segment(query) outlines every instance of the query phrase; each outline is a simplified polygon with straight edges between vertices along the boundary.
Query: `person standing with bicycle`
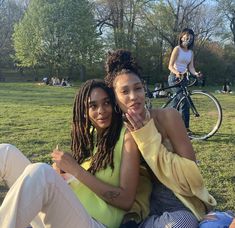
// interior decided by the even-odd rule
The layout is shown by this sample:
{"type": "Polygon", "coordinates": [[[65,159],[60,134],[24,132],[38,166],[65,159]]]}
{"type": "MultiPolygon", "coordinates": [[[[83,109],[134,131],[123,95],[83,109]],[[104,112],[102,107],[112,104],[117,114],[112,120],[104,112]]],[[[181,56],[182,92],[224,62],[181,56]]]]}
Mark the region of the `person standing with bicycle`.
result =
{"type": "MultiPolygon", "coordinates": [[[[200,72],[196,72],[195,68],[194,67],[194,57],[193,52],[194,40],[195,36],[193,30],[188,28],[184,28],[186,29],[183,29],[179,36],[179,45],[174,48],[171,55],[168,68],[170,70],[170,74],[168,77],[168,82],[169,86],[172,86],[176,84],[187,71],[188,71],[192,74],[198,77],[200,77],[200,72]]],[[[189,107],[187,102],[184,102],[180,108],[180,110],[179,110],[181,114],[188,132],[190,134],[189,125],[190,116],[189,111],[189,107]]],[[[176,108],[177,104],[184,94],[180,93],[179,93],[176,98],[172,101],[172,107],[176,108]]],[[[174,87],[176,88],[171,88],[171,89],[173,93],[177,93],[180,88],[178,87],[174,87]]],[[[183,83],[187,83],[187,78],[183,78],[183,83]]]]}

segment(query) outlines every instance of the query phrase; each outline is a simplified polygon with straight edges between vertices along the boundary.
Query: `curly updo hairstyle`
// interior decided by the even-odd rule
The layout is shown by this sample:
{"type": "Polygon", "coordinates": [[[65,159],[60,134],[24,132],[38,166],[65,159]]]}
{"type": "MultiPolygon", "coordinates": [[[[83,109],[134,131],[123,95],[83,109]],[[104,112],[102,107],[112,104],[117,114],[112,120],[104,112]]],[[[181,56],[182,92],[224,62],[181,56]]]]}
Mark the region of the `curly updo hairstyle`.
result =
{"type": "Polygon", "coordinates": [[[134,74],[141,79],[141,68],[136,61],[132,55],[130,51],[123,49],[119,49],[117,50],[112,52],[108,52],[108,56],[105,65],[106,76],[105,77],[105,82],[109,87],[113,87],[113,82],[116,77],[117,76],[123,74],[129,74],[133,73],[134,74]]]}

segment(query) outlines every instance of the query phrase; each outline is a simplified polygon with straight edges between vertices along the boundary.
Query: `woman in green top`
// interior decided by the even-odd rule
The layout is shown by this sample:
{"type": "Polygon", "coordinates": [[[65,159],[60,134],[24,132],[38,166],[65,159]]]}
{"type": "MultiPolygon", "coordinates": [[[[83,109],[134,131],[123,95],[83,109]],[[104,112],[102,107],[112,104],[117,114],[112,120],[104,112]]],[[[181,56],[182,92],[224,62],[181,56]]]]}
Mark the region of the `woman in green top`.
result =
{"type": "Polygon", "coordinates": [[[75,98],[73,110],[72,139],[72,155],[55,149],[52,154],[53,166],[56,171],[62,175],[58,175],[50,166],[41,163],[31,164],[18,149],[8,144],[0,144],[0,177],[6,180],[11,187],[0,208],[0,227],[9,228],[19,228],[26,227],[34,218],[33,227],[46,227],[48,226],[57,228],[94,227],[119,227],[125,211],[130,209],[133,203],[137,186],[139,173],[139,154],[135,143],[130,133],[122,125],[122,118],[120,112],[116,106],[113,92],[101,80],[90,80],[83,84],[75,98]],[[68,179],[69,175],[69,186],[64,179],[68,179]]]}

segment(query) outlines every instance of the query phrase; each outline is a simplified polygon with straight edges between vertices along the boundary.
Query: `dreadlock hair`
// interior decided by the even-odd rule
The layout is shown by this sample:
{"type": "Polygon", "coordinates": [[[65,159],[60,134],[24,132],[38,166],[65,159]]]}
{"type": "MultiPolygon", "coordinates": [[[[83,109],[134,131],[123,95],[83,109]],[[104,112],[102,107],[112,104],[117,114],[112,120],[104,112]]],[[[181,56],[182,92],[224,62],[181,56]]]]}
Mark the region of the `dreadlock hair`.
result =
{"type": "Polygon", "coordinates": [[[117,142],[119,138],[122,126],[122,118],[121,113],[115,112],[115,99],[114,95],[113,90],[106,86],[103,80],[96,79],[92,79],[85,82],[80,88],[74,99],[73,114],[72,130],[71,134],[72,140],[71,146],[72,154],[76,161],[80,164],[86,160],[86,159],[91,157],[91,166],[88,171],[94,174],[98,171],[105,168],[109,165],[114,170],[114,164],[113,160],[114,154],[114,149],[117,142]],[[100,88],[104,90],[109,96],[112,107],[112,120],[110,126],[101,133],[103,134],[96,138],[97,142],[94,142],[96,132],[89,118],[89,107],[88,103],[91,92],[96,88],[100,88]],[[94,155],[93,151],[97,146],[97,150],[94,155]]]}
{"type": "Polygon", "coordinates": [[[107,60],[105,64],[105,72],[106,70],[105,82],[108,86],[112,88],[113,86],[113,82],[116,77],[117,76],[123,74],[129,74],[133,73],[134,74],[141,79],[141,75],[140,71],[142,70],[141,68],[133,57],[130,51],[123,49],[119,49],[113,52],[108,52],[108,55],[107,60]]]}

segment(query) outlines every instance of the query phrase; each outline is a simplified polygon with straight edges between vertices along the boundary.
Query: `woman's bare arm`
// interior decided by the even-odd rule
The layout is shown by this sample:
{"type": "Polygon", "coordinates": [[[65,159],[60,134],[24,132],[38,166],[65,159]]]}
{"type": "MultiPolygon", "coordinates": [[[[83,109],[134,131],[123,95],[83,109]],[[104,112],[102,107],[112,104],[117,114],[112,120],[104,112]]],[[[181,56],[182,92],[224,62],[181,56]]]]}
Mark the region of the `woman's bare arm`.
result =
{"type": "Polygon", "coordinates": [[[116,207],[120,208],[124,210],[129,210],[134,202],[139,175],[139,152],[135,143],[130,133],[126,132],[123,145],[122,160],[121,164],[120,177],[120,186],[116,187],[109,184],[105,183],[97,178],[89,172],[84,169],[74,160],[70,154],[59,151],[53,151],[52,157],[57,166],[62,170],[71,174],[88,187],[95,193],[104,200],[108,203],[116,207]]]}
{"type": "Polygon", "coordinates": [[[192,58],[190,63],[188,67],[190,73],[197,76],[198,77],[199,77],[199,73],[197,72],[196,71],[194,65],[194,55],[192,51],[192,58]]]}
{"type": "Polygon", "coordinates": [[[170,60],[169,62],[168,69],[178,77],[180,77],[180,72],[179,72],[174,68],[174,64],[178,56],[179,51],[179,47],[177,45],[173,50],[171,54],[170,60]]]}
{"type": "Polygon", "coordinates": [[[187,132],[181,116],[179,112],[176,110],[172,108],[167,108],[169,109],[162,109],[161,114],[160,120],[162,125],[163,126],[170,141],[173,147],[174,151],[174,152],[183,157],[187,158],[191,160],[196,161],[196,157],[190,140],[187,134],[187,132]]]}

